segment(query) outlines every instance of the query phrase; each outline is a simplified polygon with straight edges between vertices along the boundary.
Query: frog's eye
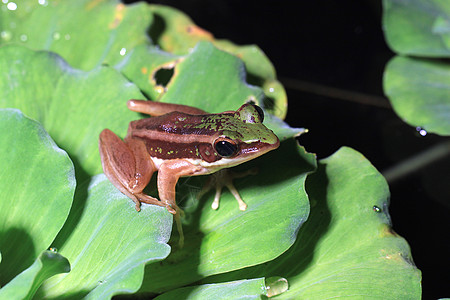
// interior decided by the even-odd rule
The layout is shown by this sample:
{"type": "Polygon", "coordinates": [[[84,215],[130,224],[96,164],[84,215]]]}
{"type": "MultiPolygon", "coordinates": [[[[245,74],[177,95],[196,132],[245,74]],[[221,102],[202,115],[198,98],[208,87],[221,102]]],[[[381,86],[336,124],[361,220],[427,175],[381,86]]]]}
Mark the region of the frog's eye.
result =
{"type": "Polygon", "coordinates": [[[261,124],[264,120],[264,113],[262,109],[260,109],[262,108],[254,104],[253,105],[257,112],[260,118],[260,120],[261,124]]]}
{"type": "Polygon", "coordinates": [[[255,104],[251,103],[247,103],[240,107],[235,113],[235,117],[241,120],[245,123],[262,123],[264,119],[264,113],[262,109],[258,106],[255,104]]]}
{"type": "Polygon", "coordinates": [[[230,157],[237,153],[238,148],[235,142],[229,139],[226,139],[222,138],[215,141],[214,147],[218,154],[223,157],[230,157]]]}

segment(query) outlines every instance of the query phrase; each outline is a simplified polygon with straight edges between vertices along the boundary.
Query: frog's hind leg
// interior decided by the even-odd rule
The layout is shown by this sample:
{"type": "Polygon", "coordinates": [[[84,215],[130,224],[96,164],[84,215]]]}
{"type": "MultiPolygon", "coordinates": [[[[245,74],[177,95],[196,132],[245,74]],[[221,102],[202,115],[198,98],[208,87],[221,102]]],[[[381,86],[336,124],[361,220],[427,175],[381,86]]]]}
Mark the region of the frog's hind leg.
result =
{"type": "Polygon", "coordinates": [[[141,100],[130,99],[127,103],[128,108],[133,111],[147,114],[153,116],[160,116],[175,111],[193,115],[200,115],[207,114],[206,112],[198,108],[185,105],[160,102],[141,100]]]}
{"type": "Polygon", "coordinates": [[[106,129],[100,133],[99,145],[101,160],[104,172],[108,178],[122,193],[126,195],[136,203],[136,210],[140,211],[141,202],[162,206],[166,206],[157,199],[143,193],[143,190],[150,180],[152,175],[156,170],[145,148],[145,145],[140,141],[136,140],[123,141],[111,131],[106,129]]]}

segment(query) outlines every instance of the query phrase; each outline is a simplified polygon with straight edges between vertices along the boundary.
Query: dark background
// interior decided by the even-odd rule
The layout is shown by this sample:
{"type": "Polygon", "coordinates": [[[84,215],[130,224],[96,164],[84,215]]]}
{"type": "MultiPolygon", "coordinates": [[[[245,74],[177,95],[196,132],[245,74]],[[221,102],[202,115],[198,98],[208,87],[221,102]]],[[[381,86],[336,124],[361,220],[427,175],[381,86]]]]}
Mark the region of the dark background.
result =
{"type": "MultiPolygon", "coordinates": [[[[394,55],[385,43],[381,25],[382,10],[381,1],[364,0],[274,1],[257,1],[192,0],[188,1],[149,1],[176,7],[190,16],[197,25],[213,33],[216,38],[228,39],[238,44],[257,44],[274,64],[279,78],[285,85],[289,101],[289,112],[286,120],[291,126],[308,128],[310,132],[299,139],[309,152],[317,153],[319,158],[327,157],[343,146],[349,146],[363,153],[381,173],[402,161],[449,140],[432,134],[421,136],[416,129],[402,122],[391,109],[382,92],[382,77],[385,64],[394,55]]],[[[411,247],[414,261],[423,274],[423,299],[434,299],[450,296],[449,280],[450,248],[448,243],[450,228],[450,160],[448,156],[389,182],[391,193],[390,213],[395,231],[406,239],[411,247]]]]}

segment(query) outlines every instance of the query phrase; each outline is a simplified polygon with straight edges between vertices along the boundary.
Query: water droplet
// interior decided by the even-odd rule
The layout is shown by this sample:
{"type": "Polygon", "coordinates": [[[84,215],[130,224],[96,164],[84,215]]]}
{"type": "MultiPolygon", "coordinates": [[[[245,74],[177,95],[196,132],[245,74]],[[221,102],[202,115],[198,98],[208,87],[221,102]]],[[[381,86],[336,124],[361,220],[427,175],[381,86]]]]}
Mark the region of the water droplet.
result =
{"type": "Polygon", "coordinates": [[[71,38],[70,34],[67,34],[64,36],[65,40],[70,40],[71,38]]]}
{"type": "Polygon", "coordinates": [[[50,246],[49,251],[57,253],[56,252],[58,251],[57,248],[51,247],[50,246]]]}
{"type": "Polygon", "coordinates": [[[98,284],[102,284],[106,283],[106,280],[100,280],[99,279],[98,284]]]}
{"type": "Polygon", "coordinates": [[[427,135],[427,131],[424,129],[420,127],[416,127],[416,131],[422,136],[426,136],[427,135]]]}
{"type": "Polygon", "coordinates": [[[43,6],[47,6],[48,5],[48,1],[46,0],[38,0],[38,3],[43,6]]]}
{"type": "Polygon", "coordinates": [[[55,40],[59,40],[61,38],[61,34],[58,32],[54,32],[53,35],[53,39],[55,40]]]}
{"type": "Polygon", "coordinates": [[[6,42],[10,41],[12,38],[12,33],[10,31],[6,30],[5,30],[0,33],[0,35],[2,40],[6,42]]]}
{"type": "Polygon", "coordinates": [[[7,9],[13,11],[15,11],[17,8],[17,4],[13,2],[9,2],[7,5],[7,9]]]}
{"type": "Polygon", "coordinates": [[[27,35],[23,34],[20,36],[20,39],[22,42],[26,42],[28,39],[27,35]]]}
{"type": "Polygon", "coordinates": [[[288,290],[289,287],[288,282],[285,278],[281,277],[271,277],[266,279],[266,283],[267,297],[272,297],[280,294],[288,290]]]}
{"type": "Polygon", "coordinates": [[[7,4],[9,0],[2,0],[2,3],[6,4],[6,2],[7,4]]]}
{"type": "Polygon", "coordinates": [[[269,90],[270,93],[273,93],[274,92],[274,88],[272,87],[270,87],[269,90]]]}
{"type": "Polygon", "coordinates": [[[120,52],[119,52],[121,56],[124,56],[126,54],[127,50],[126,48],[121,48],[120,52]]]}
{"type": "Polygon", "coordinates": [[[377,213],[381,213],[382,211],[382,209],[381,208],[377,206],[373,206],[373,211],[377,213]]]}

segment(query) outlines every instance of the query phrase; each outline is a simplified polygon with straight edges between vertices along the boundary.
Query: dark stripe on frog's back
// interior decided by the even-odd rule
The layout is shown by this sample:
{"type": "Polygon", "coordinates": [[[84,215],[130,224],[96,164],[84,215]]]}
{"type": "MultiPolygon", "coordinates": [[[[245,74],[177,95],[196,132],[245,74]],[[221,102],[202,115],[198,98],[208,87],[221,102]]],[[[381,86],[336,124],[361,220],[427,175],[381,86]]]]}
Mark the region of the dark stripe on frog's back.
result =
{"type": "Polygon", "coordinates": [[[201,136],[215,136],[220,135],[220,130],[217,129],[223,127],[223,122],[227,122],[227,130],[238,130],[228,120],[232,118],[232,114],[220,114],[224,116],[214,115],[191,115],[177,112],[173,112],[163,116],[148,118],[131,122],[129,130],[144,131],[149,131],[174,134],[179,135],[190,135],[201,138],[201,136]]]}

